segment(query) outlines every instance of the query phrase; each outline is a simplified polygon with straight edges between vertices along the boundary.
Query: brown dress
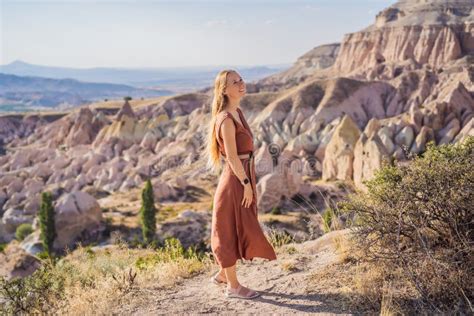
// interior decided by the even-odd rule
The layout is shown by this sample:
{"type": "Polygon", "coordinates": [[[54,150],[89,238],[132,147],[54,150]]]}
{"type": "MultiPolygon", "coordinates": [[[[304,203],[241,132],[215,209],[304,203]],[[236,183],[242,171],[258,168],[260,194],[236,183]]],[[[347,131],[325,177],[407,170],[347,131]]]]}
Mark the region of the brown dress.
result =
{"type": "MultiPolygon", "coordinates": [[[[249,164],[251,158],[241,158],[247,176],[251,181],[254,196],[250,207],[245,207],[242,203],[244,188],[239,179],[234,173],[226,160],[225,162],[214,197],[213,207],[211,237],[211,246],[215,259],[222,269],[233,266],[238,259],[253,260],[254,256],[273,260],[277,259],[274,249],[266,238],[258,221],[258,213],[256,199],[256,189],[255,164],[249,164]]],[[[243,126],[228,112],[224,111],[218,114],[215,126],[218,145],[221,155],[225,157],[225,147],[219,133],[223,121],[228,118],[232,119],[236,126],[236,145],[238,155],[254,152],[253,136],[249,126],[239,108],[237,108],[243,126]]]]}

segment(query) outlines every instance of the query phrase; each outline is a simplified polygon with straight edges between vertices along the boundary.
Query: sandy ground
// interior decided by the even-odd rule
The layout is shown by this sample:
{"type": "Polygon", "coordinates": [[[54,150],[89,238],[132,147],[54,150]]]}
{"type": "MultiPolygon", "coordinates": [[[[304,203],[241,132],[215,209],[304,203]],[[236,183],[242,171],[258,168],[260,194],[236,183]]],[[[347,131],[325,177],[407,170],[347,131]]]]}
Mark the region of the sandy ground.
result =
{"type": "Polygon", "coordinates": [[[205,313],[226,314],[285,314],[315,314],[322,315],[326,314],[353,315],[350,311],[344,309],[336,297],[322,291],[315,292],[310,288],[322,288],[312,286],[309,281],[311,273],[331,263],[337,262],[339,257],[336,252],[336,245],[333,239],[344,235],[348,231],[337,231],[325,235],[318,239],[298,244],[292,243],[279,248],[277,252],[277,260],[269,261],[265,259],[257,258],[252,262],[248,261],[244,262],[238,260],[237,271],[240,282],[244,285],[260,292],[260,297],[252,299],[225,298],[224,293],[225,285],[215,285],[209,281],[210,276],[219,270],[217,264],[213,271],[180,281],[177,285],[169,289],[146,289],[127,298],[113,314],[142,315],[171,314],[198,314],[205,313]]]}

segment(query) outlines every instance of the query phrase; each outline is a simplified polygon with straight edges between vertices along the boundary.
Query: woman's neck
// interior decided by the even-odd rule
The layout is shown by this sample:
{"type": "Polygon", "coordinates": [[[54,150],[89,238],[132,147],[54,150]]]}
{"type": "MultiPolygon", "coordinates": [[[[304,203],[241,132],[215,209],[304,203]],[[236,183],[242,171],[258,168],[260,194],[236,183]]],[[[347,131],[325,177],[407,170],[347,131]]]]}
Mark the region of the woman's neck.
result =
{"type": "Polygon", "coordinates": [[[226,108],[228,111],[235,112],[239,106],[240,104],[240,99],[238,100],[230,100],[226,107],[226,108]]]}

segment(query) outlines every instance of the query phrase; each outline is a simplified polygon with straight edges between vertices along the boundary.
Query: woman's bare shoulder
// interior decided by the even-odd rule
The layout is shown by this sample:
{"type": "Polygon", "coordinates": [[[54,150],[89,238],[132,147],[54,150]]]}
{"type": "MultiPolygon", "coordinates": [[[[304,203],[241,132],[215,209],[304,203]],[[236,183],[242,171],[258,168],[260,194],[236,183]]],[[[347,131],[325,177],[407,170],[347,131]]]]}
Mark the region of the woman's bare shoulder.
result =
{"type": "Polygon", "coordinates": [[[222,122],[226,120],[226,118],[229,118],[229,113],[227,112],[221,112],[216,115],[216,119],[215,121],[218,128],[222,122]]]}
{"type": "Polygon", "coordinates": [[[216,119],[216,128],[218,133],[222,130],[223,130],[220,134],[221,138],[223,135],[221,134],[226,133],[230,133],[234,132],[235,127],[231,116],[229,112],[223,112],[225,111],[218,113],[216,119]]]}

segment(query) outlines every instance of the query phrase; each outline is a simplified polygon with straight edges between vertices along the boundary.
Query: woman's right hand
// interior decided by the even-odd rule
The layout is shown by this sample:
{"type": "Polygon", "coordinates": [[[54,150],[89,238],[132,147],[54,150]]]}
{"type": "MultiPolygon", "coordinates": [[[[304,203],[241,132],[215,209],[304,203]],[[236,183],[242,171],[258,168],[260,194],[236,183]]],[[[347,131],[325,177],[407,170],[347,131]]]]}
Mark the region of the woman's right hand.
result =
{"type": "Polygon", "coordinates": [[[253,192],[252,187],[250,183],[244,185],[244,194],[242,202],[242,205],[246,208],[250,207],[251,204],[253,199],[253,192]]]}

